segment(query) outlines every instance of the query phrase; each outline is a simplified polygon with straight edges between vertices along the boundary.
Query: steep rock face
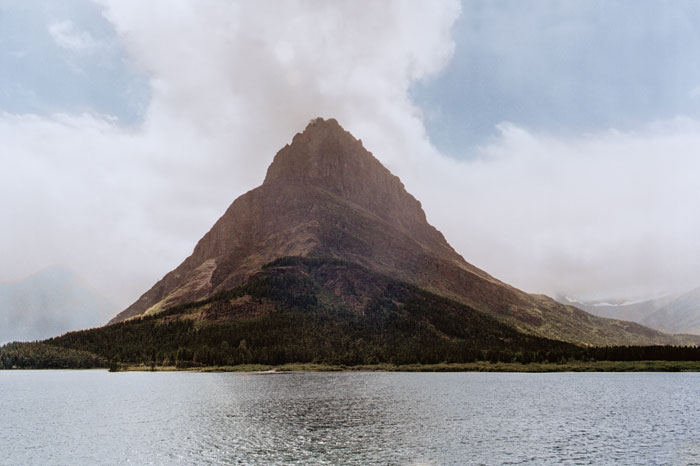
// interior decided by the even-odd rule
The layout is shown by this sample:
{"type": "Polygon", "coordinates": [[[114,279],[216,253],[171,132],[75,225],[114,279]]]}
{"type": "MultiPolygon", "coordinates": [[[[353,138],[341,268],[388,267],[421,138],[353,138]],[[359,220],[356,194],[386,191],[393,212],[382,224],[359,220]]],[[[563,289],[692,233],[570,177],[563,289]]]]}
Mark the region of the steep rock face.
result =
{"type": "Polygon", "coordinates": [[[157,312],[171,306],[204,298],[239,285],[268,262],[287,256],[338,258],[451,298],[512,323],[518,329],[539,335],[579,343],[593,344],[678,343],[679,339],[635,324],[596,317],[570,306],[560,304],[544,296],[530,295],[503,283],[468,263],[452,249],[441,233],[429,224],[419,202],[407,192],[399,179],[391,173],[349,133],[343,130],[335,120],[316,119],[276,155],[263,184],[238,198],[195,247],[193,254],[111,322],[117,322],[139,315],[157,312]]]}

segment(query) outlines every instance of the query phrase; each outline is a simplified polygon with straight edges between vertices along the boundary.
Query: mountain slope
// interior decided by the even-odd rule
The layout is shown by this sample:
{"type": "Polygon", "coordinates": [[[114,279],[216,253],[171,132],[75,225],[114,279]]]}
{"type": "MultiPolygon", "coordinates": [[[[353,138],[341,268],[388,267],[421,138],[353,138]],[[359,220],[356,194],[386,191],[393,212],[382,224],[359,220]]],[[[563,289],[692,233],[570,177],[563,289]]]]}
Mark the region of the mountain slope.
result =
{"type": "Polygon", "coordinates": [[[665,331],[670,332],[686,333],[700,335],[700,286],[682,295],[648,316],[642,322],[642,324],[665,331]]]}
{"type": "Polygon", "coordinates": [[[564,297],[558,297],[557,300],[561,303],[574,306],[596,316],[620,320],[635,322],[658,330],[665,331],[664,329],[645,323],[645,319],[672,302],[678,295],[669,294],[657,298],[642,300],[616,302],[612,300],[597,301],[589,302],[571,299],[564,297]]]}
{"type": "Polygon", "coordinates": [[[611,301],[599,302],[583,302],[562,297],[556,298],[560,302],[575,306],[597,316],[630,321],[664,332],[684,334],[700,335],[700,286],[688,292],[681,294],[670,294],[647,300],[616,303],[611,301]]]}
{"type": "Polygon", "coordinates": [[[406,191],[402,183],[334,120],[316,119],[276,155],[263,184],[238,198],[195,247],[193,254],[156,284],[133,304],[113,319],[112,324],[137,316],[157,313],[176,305],[207,298],[240,285],[269,262],[285,256],[297,256],[340,259],[460,302],[475,309],[507,321],[519,330],[546,337],[584,344],[648,344],[679,343],[688,340],[667,335],[632,323],[599,318],[541,295],[530,295],[501,282],[468,263],[452,249],[441,233],[429,224],[419,202],[406,191]]]}
{"type": "Polygon", "coordinates": [[[42,339],[76,329],[93,327],[104,324],[114,309],[108,302],[80,280],[72,271],[52,266],[19,282],[0,284],[0,344],[10,341],[26,341],[42,339]]]}
{"type": "Polygon", "coordinates": [[[247,363],[278,364],[296,362],[341,364],[470,362],[477,360],[510,361],[557,361],[581,354],[581,349],[573,345],[521,333],[496,319],[462,304],[373,272],[358,265],[337,260],[286,257],[265,265],[240,286],[202,301],[176,306],[160,313],[96,329],[70,333],[45,342],[50,345],[85,351],[129,363],[153,362],[183,365],[229,365],[247,363]]]}

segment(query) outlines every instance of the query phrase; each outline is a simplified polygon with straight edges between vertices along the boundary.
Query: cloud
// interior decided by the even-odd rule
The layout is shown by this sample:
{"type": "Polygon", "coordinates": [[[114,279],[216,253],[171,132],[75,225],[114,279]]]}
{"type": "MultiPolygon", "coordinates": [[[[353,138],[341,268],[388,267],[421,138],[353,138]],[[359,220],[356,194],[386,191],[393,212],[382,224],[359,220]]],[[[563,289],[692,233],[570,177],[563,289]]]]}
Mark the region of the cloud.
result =
{"type": "Polygon", "coordinates": [[[691,90],[689,94],[692,99],[696,99],[700,98],[700,85],[698,85],[691,90]]]}
{"type": "Polygon", "coordinates": [[[76,31],[73,23],[69,20],[55,21],[48,25],[48,32],[58,46],[76,52],[91,52],[98,48],[100,44],[95,40],[89,32],[85,31],[76,31]]]}
{"type": "Polygon", "coordinates": [[[648,124],[635,131],[624,132],[612,130],[574,136],[556,136],[535,132],[510,124],[500,124],[498,140],[475,150],[473,161],[461,162],[443,159],[414,180],[430,218],[441,227],[450,241],[467,259],[505,281],[533,292],[560,293],[590,298],[645,296],[656,292],[686,290],[700,283],[700,200],[696,174],[700,172],[700,122],[686,117],[648,124]],[[422,182],[430,173],[432,181],[422,182]]]}
{"type": "Polygon", "coordinates": [[[127,124],[138,124],[147,101],[148,84],[146,78],[135,72],[109,22],[102,17],[102,7],[87,0],[65,0],[60,2],[0,0],[0,100],[0,111],[14,114],[33,113],[48,116],[57,112],[81,113],[87,111],[112,114],[127,124]]]}
{"type": "Polygon", "coordinates": [[[416,87],[414,94],[429,117],[426,122],[437,147],[459,157],[468,146],[486,142],[496,135],[495,126],[504,120],[539,130],[577,131],[600,131],[611,127],[631,131],[653,119],[668,118],[681,114],[700,118],[699,102],[688,98],[688,92],[700,83],[700,67],[696,58],[700,40],[694,20],[700,13],[700,4],[691,0],[678,0],[670,7],[661,0],[641,2],[631,0],[574,2],[562,0],[502,0],[498,1],[464,1],[463,12],[455,27],[456,55],[434,84],[416,87]]]}
{"type": "Polygon", "coordinates": [[[103,3],[105,17],[110,21],[133,63],[150,77],[151,99],[142,124],[136,128],[123,128],[111,117],[92,114],[41,116],[4,114],[0,118],[1,162],[7,169],[0,173],[0,211],[6,212],[7,226],[0,231],[0,243],[13,245],[0,268],[0,279],[18,278],[51,263],[59,263],[76,269],[115,302],[126,305],[190,253],[194,245],[235,197],[260,183],[274,154],[315,116],[335,117],[360,137],[376,137],[378,148],[386,148],[384,159],[396,166],[403,163],[413,143],[430,149],[418,111],[407,94],[410,83],[438,72],[454,52],[449,28],[459,13],[459,3],[451,1],[436,4],[420,2],[289,2],[270,4],[222,1],[197,2],[173,1],[140,2],[123,0],[103,3]],[[416,135],[406,141],[406,132],[416,135]]]}
{"type": "Polygon", "coordinates": [[[97,114],[40,116],[0,115],[0,210],[4,216],[0,244],[10,245],[0,266],[0,280],[18,278],[55,262],[75,268],[110,299],[124,307],[185,258],[234,198],[261,183],[272,156],[315,116],[334,117],[364,143],[423,203],[429,218],[467,260],[510,283],[532,292],[564,292],[577,297],[643,293],[696,284],[700,275],[698,195],[693,178],[699,167],[694,154],[700,153],[700,123],[692,119],[670,119],[628,131],[602,131],[576,136],[556,136],[507,123],[498,126],[498,136],[461,162],[438,153],[426,133],[423,116],[410,97],[410,86],[439,74],[455,51],[450,30],[461,10],[458,2],[297,2],[159,1],[147,2],[117,0],[100,2],[131,62],[150,78],[151,98],[140,126],[123,128],[111,117],[97,114]]]}

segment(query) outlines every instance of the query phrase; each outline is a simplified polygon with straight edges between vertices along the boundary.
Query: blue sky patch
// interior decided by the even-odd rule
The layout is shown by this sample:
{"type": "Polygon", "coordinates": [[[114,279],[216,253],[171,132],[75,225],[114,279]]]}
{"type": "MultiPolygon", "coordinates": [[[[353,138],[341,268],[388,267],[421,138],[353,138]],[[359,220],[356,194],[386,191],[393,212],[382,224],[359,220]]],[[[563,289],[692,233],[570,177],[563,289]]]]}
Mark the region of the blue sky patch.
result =
{"type": "Polygon", "coordinates": [[[38,2],[8,1],[0,2],[0,111],[17,114],[28,113],[47,115],[54,113],[96,113],[115,117],[124,124],[132,124],[140,122],[149,100],[148,79],[128,61],[111,25],[102,15],[98,6],[91,2],[73,0],[57,2],[38,2]]]}

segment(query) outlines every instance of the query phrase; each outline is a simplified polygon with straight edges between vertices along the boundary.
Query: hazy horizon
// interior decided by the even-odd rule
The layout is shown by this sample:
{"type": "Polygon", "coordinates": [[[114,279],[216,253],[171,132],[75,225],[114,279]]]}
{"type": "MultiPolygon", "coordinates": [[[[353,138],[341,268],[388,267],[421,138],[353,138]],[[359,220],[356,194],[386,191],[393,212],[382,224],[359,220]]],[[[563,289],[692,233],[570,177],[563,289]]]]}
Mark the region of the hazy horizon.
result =
{"type": "Polygon", "coordinates": [[[0,282],[16,282],[54,263],[71,268],[120,309],[127,306],[183,260],[236,197],[261,183],[274,154],[314,117],[335,118],[406,184],[406,189],[421,202],[429,220],[467,261],[526,291],[586,299],[633,298],[688,290],[700,285],[700,189],[695,179],[700,168],[700,65],[694,57],[700,48],[700,5],[692,2],[590,2],[538,1],[527,7],[520,2],[288,2],[271,5],[222,1],[204,3],[113,1],[27,2],[0,0],[0,208],[6,214],[0,238],[5,253],[0,268],[0,282]]]}

